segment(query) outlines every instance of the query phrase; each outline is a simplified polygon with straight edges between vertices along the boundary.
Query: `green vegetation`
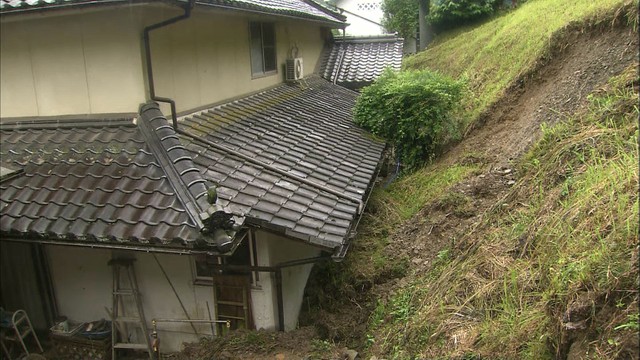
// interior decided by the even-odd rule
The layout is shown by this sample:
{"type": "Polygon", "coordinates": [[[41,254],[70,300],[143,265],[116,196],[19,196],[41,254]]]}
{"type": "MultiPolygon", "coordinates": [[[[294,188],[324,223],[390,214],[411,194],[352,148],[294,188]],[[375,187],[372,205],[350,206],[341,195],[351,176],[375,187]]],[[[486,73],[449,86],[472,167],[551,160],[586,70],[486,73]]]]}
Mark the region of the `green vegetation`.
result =
{"type": "Polygon", "coordinates": [[[438,149],[451,141],[459,138],[461,121],[455,117],[463,92],[463,83],[434,72],[424,70],[396,72],[388,70],[370,86],[363,89],[354,109],[354,122],[375,134],[381,136],[392,142],[402,162],[406,169],[415,169],[434,157],[438,149]]]}
{"type": "Polygon", "coordinates": [[[414,37],[418,26],[418,1],[414,0],[384,0],[382,4],[383,18],[383,26],[389,31],[397,32],[401,36],[404,38],[414,37]]]}
{"type": "MultiPolygon", "coordinates": [[[[449,190],[479,169],[460,157],[457,162],[437,162],[405,176],[388,188],[376,190],[349,256],[334,274],[341,274],[334,286],[351,286],[404,276],[401,286],[372,305],[365,341],[369,353],[391,359],[436,358],[461,358],[550,359],[567,356],[570,319],[590,335],[582,340],[593,358],[606,359],[637,355],[638,321],[638,190],[638,63],[588,98],[588,108],[558,124],[544,127],[542,139],[516,164],[519,180],[505,197],[478,220],[463,238],[439,251],[428,272],[412,273],[409,258],[385,250],[402,227],[429,214],[420,212],[431,206],[449,209],[460,218],[468,211],[469,198],[449,190]],[[631,347],[636,353],[624,353],[631,347]]],[[[623,21],[637,29],[637,1],[613,0],[541,0],[525,2],[518,10],[473,28],[457,29],[437,39],[432,48],[409,59],[404,68],[412,70],[431,69],[467,82],[472,94],[463,100],[464,118],[470,131],[509,90],[528,82],[529,76],[556,54],[558,41],[569,29],[604,28],[623,21]]]]}
{"type": "MultiPolygon", "coordinates": [[[[526,75],[534,70],[552,55],[551,40],[569,26],[577,27],[610,21],[625,3],[630,5],[630,1],[618,0],[573,0],[569,1],[557,0],[527,1],[517,10],[477,27],[469,27],[439,36],[427,51],[422,52],[406,60],[404,66],[408,69],[433,69],[457,78],[468,78],[471,95],[465,98],[464,106],[468,111],[468,118],[472,124],[514,85],[518,79],[526,80],[526,75]]],[[[637,7],[637,2],[629,7],[637,7]]]]}
{"type": "Polygon", "coordinates": [[[450,251],[438,256],[440,263],[427,274],[417,277],[382,306],[393,321],[380,321],[380,314],[371,318],[370,341],[381,352],[400,359],[451,356],[451,349],[471,351],[480,356],[533,359],[555,358],[555,354],[565,352],[565,315],[586,306],[577,320],[586,320],[600,336],[589,341],[590,350],[600,358],[616,358],[627,344],[638,338],[637,305],[637,270],[638,198],[638,139],[637,120],[639,115],[636,64],[611,82],[605,90],[590,97],[588,110],[556,126],[545,128],[543,138],[519,164],[523,176],[505,200],[514,206],[496,206],[451,255],[450,251]]]}
{"type": "Polygon", "coordinates": [[[488,17],[494,13],[498,6],[503,0],[433,0],[428,18],[428,20],[435,28],[442,29],[458,27],[463,24],[476,20],[488,17]]]}

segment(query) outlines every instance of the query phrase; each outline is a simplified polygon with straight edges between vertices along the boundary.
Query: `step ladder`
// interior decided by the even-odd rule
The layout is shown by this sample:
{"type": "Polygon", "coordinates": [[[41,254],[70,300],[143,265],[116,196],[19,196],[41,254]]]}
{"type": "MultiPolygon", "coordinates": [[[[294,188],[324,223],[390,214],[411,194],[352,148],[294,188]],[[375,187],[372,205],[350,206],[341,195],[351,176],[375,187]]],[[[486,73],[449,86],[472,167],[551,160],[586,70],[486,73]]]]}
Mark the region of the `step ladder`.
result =
{"type": "Polygon", "coordinates": [[[116,360],[117,353],[119,349],[143,350],[148,352],[150,360],[154,359],[147,327],[133,264],[136,259],[111,259],[108,264],[113,267],[113,300],[112,323],[112,360],[116,360]],[[136,337],[137,342],[132,342],[132,337],[136,337]]]}

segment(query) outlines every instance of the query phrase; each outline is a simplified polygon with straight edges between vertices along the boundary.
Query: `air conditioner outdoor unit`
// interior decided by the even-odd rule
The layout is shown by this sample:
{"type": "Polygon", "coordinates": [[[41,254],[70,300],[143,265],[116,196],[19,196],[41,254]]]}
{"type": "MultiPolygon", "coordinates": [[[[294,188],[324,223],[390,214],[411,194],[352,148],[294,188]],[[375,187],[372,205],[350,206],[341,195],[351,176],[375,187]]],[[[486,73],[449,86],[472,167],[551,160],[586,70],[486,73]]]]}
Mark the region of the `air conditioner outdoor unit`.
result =
{"type": "Polygon", "coordinates": [[[294,81],[299,80],[303,78],[303,58],[295,58],[291,59],[286,59],[286,81],[294,81]]]}

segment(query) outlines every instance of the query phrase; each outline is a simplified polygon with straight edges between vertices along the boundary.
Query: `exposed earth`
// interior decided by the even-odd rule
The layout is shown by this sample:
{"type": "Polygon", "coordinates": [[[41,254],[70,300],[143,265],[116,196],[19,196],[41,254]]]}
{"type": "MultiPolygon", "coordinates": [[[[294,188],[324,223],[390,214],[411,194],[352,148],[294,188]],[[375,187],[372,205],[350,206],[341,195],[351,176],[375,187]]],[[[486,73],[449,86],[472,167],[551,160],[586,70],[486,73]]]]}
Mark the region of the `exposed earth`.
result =
{"type": "MultiPolygon", "coordinates": [[[[443,166],[464,162],[479,164],[480,171],[454,187],[451,197],[460,201],[430,203],[410,221],[394,233],[387,249],[390,259],[406,256],[409,260],[411,270],[428,270],[439,251],[473,227],[487,210],[502,203],[502,199],[519,177],[512,164],[540,137],[542,123],[553,124],[583,107],[588,95],[606,84],[609,79],[638,60],[638,34],[628,28],[613,26],[609,23],[592,29],[568,29],[554,40],[554,49],[549,58],[544,60],[535,71],[522,77],[481,119],[480,125],[468,132],[464,140],[452,148],[438,160],[443,166]]],[[[353,297],[331,312],[320,309],[312,316],[302,316],[314,324],[288,333],[242,332],[211,342],[189,345],[183,353],[172,355],[166,358],[179,359],[215,358],[220,359],[348,359],[355,354],[344,347],[349,346],[356,350],[364,348],[366,324],[376,299],[388,296],[409,279],[396,277],[391,274],[386,278],[377,280],[360,289],[354,289],[353,297]]]]}

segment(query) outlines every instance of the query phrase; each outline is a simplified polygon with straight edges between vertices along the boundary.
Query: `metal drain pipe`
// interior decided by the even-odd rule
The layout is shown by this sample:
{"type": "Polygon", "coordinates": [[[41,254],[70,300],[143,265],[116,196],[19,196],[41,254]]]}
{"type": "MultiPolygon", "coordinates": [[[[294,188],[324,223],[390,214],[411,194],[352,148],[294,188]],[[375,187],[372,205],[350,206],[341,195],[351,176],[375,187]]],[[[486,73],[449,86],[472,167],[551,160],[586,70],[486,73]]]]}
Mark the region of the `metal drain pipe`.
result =
{"type": "Polygon", "coordinates": [[[183,14],[149,26],[145,27],[143,33],[143,42],[144,42],[147,79],[149,89],[150,99],[154,101],[167,103],[170,104],[173,128],[177,130],[177,114],[175,102],[172,98],[161,97],[156,95],[153,74],[151,54],[150,40],[149,36],[150,32],[159,28],[164,27],[189,18],[192,10],[195,5],[195,0],[190,0],[184,7],[184,12],[183,14]]]}

